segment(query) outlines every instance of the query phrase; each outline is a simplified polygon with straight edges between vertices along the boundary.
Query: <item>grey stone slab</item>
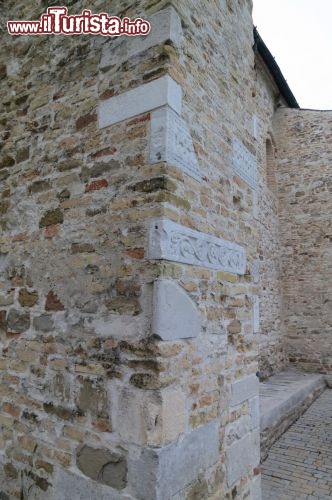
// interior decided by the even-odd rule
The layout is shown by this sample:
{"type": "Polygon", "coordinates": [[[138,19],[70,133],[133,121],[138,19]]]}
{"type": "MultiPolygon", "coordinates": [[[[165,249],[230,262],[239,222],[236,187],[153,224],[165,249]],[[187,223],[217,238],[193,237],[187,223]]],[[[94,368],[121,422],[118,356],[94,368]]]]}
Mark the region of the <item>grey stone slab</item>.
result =
{"type": "Polygon", "coordinates": [[[225,429],[225,433],[226,443],[228,447],[234,442],[242,438],[252,430],[251,425],[251,420],[249,415],[244,415],[234,421],[226,425],[225,429]]]}
{"type": "Polygon", "coordinates": [[[246,148],[242,142],[237,139],[233,139],[233,167],[235,172],[252,188],[256,188],[257,184],[257,160],[255,156],[246,148]]]}
{"type": "Polygon", "coordinates": [[[174,8],[170,6],[148,17],[144,17],[150,24],[151,27],[148,35],[131,37],[127,36],[123,36],[110,40],[110,42],[104,45],[102,52],[102,56],[100,64],[100,69],[105,70],[112,65],[119,64],[140,53],[154,46],[170,41],[177,47],[181,47],[183,40],[183,36],[181,22],[180,18],[174,8]]]}
{"type": "Polygon", "coordinates": [[[250,496],[251,500],[262,500],[261,480],[261,475],[254,477],[251,484],[251,492],[250,496]]]}
{"type": "Polygon", "coordinates": [[[165,76],[142,85],[121,94],[100,102],[98,109],[98,122],[99,128],[103,128],[133,117],[163,106],[167,105],[178,113],[181,114],[182,96],[182,91],[181,86],[172,79],[169,75],[165,76]]]}
{"type": "Polygon", "coordinates": [[[56,471],[52,490],[47,492],[47,498],[50,500],[128,500],[136,500],[132,496],[124,492],[120,493],[110,487],[103,485],[81,475],[59,468],[56,471]]]}
{"type": "Polygon", "coordinates": [[[172,281],[168,280],[158,280],[154,282],[153,303],[152,334],[156,335],[163,340],[175,340],[185,338],[197,337],[200,333],[201,329],[201,321],[199,313],[196,306],[185,291],[179,285],[172,281]]]}
{"type": "Polygon", "coordinates": [[[258,465],[260,461],[260,447],[259,430],[249,433],[241,439],[236,441],[226,449],[226,463],[227,481],[228,487],[230,487],[243,477],[247,475],[250,470],[258,465]]]}
{"type": "Polygon", "coordinates": [[[257,377],[255,374],[251,374],[231,384],[231,394],[230,405],[234,406],[238,405],[247,400],[258,396],[259,392],[259,382],[257,377]]]}
{"type": "Polygon", "coordinates": [[[260,427],[260,407],[259,396],[258,396],[249,400],[249,411],[251,422],[251,429],[256,429],[260,427]]]}
{"type": "Polygon", "coordinates": [[[146,448],[138,451],[129,458],[129,470],[128,477],[130,482],[132,495],[139,500],[167,500],[183,489],[195,479],[200,471],[205,470],[214,465],[219,460],[219,423],[214,421],[187,434],[182,440],[161,449],[146,448]]]}
{"type": "Polygon", "coordinates": [[[268,381],[260,383],[259,387],[261,406],[261,411],[260,426],[262,430],[273,425],[287,413],[294,408],[299,405],[315,390],[325,386],[325,380],[323,375],[318,374],[302,373],[290,371],[286,372],[282,372],[270,378],[268,381]]]}
{"type": "Polygon", "coordinates": [[[244,248],[237,244],[205,233],[199,232],[173,222],[167,219],[161,219],[151,220],[150,226],[147,256],[151,259],[162,259],[225,271],[242,275],[245,273],[246,265],[246,253],[244,248]]]}
{"type": "Polygon", "coordinates": [[[254,284],[258,284],[260,279],[260,267],[261,267],[260,263],[260,259],[256,259],[253,261],[252,268],[252,280],[254,284]]]}
{"type": "Polygon", "coordinates": [[[166,106],[152,112],[151,118],[150,160],[150,163],[166,162],[178,167],[185,173],[195,179],[200,181],[202,177],[199,167],[191,136],[186,123],[180,116],[167,106],[166,106]]]}

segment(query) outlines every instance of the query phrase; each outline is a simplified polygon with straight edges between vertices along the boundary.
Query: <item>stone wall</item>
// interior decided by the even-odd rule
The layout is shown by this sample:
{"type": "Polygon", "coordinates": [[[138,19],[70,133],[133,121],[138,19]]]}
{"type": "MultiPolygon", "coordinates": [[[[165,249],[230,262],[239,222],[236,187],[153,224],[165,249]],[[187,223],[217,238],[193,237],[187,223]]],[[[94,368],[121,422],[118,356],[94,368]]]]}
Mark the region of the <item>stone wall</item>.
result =
{"type": "Polygon", "coordinates": [[[332,211],[331,180],[332,150],[331,129],[332,113],[328,111],[288,110],[278,110],[275,119],[275,127],[278,145],[278,174],[280,205],[280,224],[283,249],[282,262],[283,299],[283,331],[288,358],[290,363],[305,370],[330,374],[332,366],[331,336],[332,330],[332,295],[331,242],[332,234],[331,215],[332,211]]]}
{"type": "Polygon", "coordinates": [[[278,91],[266,67],[260,57],[256,55],[256,70],[253,91],[256,105],[255,126],[257,130],[257,140],[256,144],[259,169],[257,192],[255,202],[255,213],[257,249],[256,272],[253,278],[259,288],[259,325],[257,329],[259,346],[259,367],[260,375],[263,379],[280,371],[285,367],[285,358],[281,327],[281,286],[280,263],[281,248],[278,209],[279,211],[278,189],[274,181],[276,173],[276,146],[273,128],[273,117],[280,104],[285,105],[282,101],[278,91]]]}
{"type": "MultiPolygon", "coordinates": [[[[280,289],[277,202],[265,149],[279,92],[254,57],[250,1],[208,3],[202,0],[162,1],[112,2],[112,15],[150,18],[152,34],[142,39],[81,36],[12,37],[2,33],[1,88],[2,114],[0,280],[1,328],[0,437],[2,498],[33,498],[181,500],[260,497],[259,468],[258,342],[261,342],[261,371],[268,376],[284,364],[280,338],[280,289]]],[[[32,19],[40,17],[47,5],[8,2],[8,19],[32,19]]],[[[81,1],[66,4],[75,15],[90,6],[81,1]]],[[[110,11],[107,2],[96,1],[93,12],[110,11]]]]}

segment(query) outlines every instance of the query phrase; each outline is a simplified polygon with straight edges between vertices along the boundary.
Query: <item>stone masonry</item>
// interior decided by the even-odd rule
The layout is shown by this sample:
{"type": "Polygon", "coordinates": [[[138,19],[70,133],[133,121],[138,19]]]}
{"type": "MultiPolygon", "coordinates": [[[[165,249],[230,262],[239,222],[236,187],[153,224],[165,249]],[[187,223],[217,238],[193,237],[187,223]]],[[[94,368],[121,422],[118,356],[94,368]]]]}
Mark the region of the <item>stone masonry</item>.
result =
{"type": "Polygon", "coordinates": [[[275,128],[278,141],[278,171],[280,199],[280,216],[281,238],[284,249],[282,257],[282,277],[284,302],[283,315],[283,328],[285,345],[290,363],[308,371],[324,373],[332,373],[332,345],[331,341],[332,329],[332,270],[331,266],[332,254],[332,182],[331,175],[332,153],[332,137],[331,132],[332,112],[326,111],[296,110],[279,110],[275,117],[275,128]]]}
{"type": "MultiPolygon", "coordinates": [[[[307,307],[307,296],[297,294],[298,302],[284,303],[286,290],[301,277],[285,231],[296,226],[295,213],[288,209],[293,195],[304,208],[311,203],[308,190],[294,185],[308,179],[287,171],[297,167],[281,130],[286,123],[291,132],[302,124],[303,111],[288,109],[288,101],[254,46],[251,0],[208,2],[201,0],[123,0],[87,2],[71,0],[65,4],[73,15],[86,8],[124,17],[149,19],[152,31],[147,37],[57,36],[10,36],[4,28],[1,33],[0,78],[1,112],[0,203],[0,318],[1,334],[0,385],[0,499],[137,500],[260,499],[260,468],[258,368],[263,378],[282,369],[288,360],[304,366],[295,342],[289,342],[288,331],[298,339],[326,311],[318,327],[320,344],[315,346],[316,364],[328,371],[330,360],[324,357],[328,331],[328,302],[323,302],[323,283],[328,274],[328,227],[315,231],[320,259],[310,269],[317,277],[317,302],[307,307]]],[[[5,21],[39,19],[51,2],[41,0],[6,2],[5,21]]],[[[321,164],[318,151],[303,152],[303,163],[312,166],[315,181],[326,172],[325,192],[328,188],[328,153],[321,164]]],[[[310,125],[305,129],[303,141],[310,143],[310,125]]],[[[329,142],[327,115],[324,143],[329,142]]]]}

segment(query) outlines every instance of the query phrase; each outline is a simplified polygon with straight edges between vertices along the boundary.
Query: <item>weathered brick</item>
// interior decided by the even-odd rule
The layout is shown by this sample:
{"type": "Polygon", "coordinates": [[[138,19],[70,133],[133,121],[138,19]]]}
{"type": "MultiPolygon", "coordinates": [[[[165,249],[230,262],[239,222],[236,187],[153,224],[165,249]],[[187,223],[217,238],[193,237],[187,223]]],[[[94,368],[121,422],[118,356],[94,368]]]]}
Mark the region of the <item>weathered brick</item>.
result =
{"type": "Polygon", "coordinates": [[[105,179],[100,179],[102,180],[93,181],[86,185],[85,188],[85,192],[89,192],[98,190],[108,187],[108,181],[105,179]]]}
{"type": "Polygon", "coordinates": [[[97,118],[96,114],[92,113],[90,113],[80,117],[76,120],[76,130],[80,130],[86,127],[92,123],[96,122],[97,118]]]}

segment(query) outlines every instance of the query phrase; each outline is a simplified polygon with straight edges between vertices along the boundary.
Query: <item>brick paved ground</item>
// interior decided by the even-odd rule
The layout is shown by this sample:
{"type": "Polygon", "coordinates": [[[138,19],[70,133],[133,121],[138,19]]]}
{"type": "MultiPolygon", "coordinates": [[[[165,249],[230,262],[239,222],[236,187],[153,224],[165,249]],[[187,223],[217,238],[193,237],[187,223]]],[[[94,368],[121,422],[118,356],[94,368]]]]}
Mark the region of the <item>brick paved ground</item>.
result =
{"type": "Polygon", "coordinates": [[[297,422],[291,426],[287,432],[272,446],[267,459],[263,464],[262,486],[263,500],[302,500],[332,499],[332,390],[326,390],[313,404],[297,422]]]}

